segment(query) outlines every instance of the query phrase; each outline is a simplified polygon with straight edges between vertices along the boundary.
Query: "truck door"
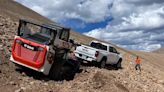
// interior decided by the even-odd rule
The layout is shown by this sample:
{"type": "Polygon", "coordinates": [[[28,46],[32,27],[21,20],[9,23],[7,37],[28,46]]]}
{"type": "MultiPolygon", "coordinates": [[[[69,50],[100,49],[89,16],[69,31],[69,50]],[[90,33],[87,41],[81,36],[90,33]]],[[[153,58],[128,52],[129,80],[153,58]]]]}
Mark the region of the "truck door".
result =
{"type": "Polygon", "coordinates": [[[114,59],[114,63],[116,64],[119,58],[117,50],[113,47],[114,59]]]}
{"type": "Polygon", "coordinates": [[[116,52],[117,52],[115,48],[110,46],[109,45],[109,50],[110,54],[109,52],[109,57],[110,61],[109,59],[111,65],[112,64],[116,64],[117,60],[116,62],[117,59],[117,55],[116,52]]]}

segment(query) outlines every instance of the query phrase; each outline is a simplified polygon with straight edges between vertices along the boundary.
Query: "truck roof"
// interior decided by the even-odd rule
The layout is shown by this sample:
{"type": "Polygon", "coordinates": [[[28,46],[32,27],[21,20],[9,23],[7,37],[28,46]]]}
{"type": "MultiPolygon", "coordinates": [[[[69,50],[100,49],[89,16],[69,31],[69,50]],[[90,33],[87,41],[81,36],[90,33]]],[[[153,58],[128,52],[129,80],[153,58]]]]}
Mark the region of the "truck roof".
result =
{"type": "Polygon", "coordinates": [[[100,43],[104,45],[113,47],[115,47],[110,44],[103,42],[95,40],[94,40],[90,42],[100,43]]]}
{"type": "Polygon", "coordinates": [[[69,28],[68,28],[61,26],[57,24],[43,24],[32,22],[28,20],[22,19],[18,20],[21,22],[29,23],[34,25],[39,26],[50,29],[55,29],[53,30],[60,29],[58,30],[65,29],[71,29],[69,28]]]}
{"type": "Polygon", "coordinates": [[[64,27],[57,24],[43,24],[43,26],[47,26],[46,27],[54,29],[54,28],[57,29],[69,29],[71,28],[64,27]]]}

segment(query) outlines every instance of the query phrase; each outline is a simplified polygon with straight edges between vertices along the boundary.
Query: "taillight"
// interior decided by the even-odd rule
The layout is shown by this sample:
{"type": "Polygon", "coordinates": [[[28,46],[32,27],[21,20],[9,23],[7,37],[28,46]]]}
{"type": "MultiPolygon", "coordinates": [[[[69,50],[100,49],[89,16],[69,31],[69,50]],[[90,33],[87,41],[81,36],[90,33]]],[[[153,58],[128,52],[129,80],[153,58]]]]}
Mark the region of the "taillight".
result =
{"type": "Polygon", "coordinates": [[[96,57],[98,57],[99,53],[99,51],[96,51],[95,56],[96,57]]]}

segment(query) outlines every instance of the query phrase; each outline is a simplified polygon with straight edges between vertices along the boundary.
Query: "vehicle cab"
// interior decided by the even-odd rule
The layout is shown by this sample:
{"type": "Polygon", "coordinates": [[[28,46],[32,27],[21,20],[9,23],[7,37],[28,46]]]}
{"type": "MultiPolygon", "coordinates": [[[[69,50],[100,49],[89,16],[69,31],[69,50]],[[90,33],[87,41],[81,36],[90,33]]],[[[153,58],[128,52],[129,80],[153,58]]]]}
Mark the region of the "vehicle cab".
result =
{"type": "Polygon", "coordinates": [[[55,53],[55,48],[65,49],[69,49],[71,48],[71,44],[67,41],[69,41],[69,35],[70,29],[66,28],[56,25],[46,25],[32,22],[24,20],[20,20],[18,29],[17,34],[15,37],[14,42],[12,48],[12,53],[10,59],[13,62],[17,64],[37,71],[42,72],[47,75],[48,75],[50,69],[53,63],[53,59],[52,58],[55,53]]]}

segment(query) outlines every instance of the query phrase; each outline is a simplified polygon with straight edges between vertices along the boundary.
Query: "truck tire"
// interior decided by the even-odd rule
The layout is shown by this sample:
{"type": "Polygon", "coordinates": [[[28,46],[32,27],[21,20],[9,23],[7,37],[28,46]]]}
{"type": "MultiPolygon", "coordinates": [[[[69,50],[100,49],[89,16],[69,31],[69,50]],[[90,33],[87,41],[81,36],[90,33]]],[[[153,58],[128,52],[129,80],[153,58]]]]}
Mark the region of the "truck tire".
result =
{"type": "Polygon", "coordinates": [[[64,66],[64,70],[65,69],[63,74],[64,78],[64,79],[69,80],[73,80],[76,73],[79,72],[80,68],[80,62],[70,59],[68,59],[68,60],[64,66]]]}
{"type": "Polygon", "coordinates": [[[51,79],[58,81],[65,80],[63,79],[68,80],[72,80],[77,72],[78,72],[80,67],[80,63],[77,61],[69,59],[67,60],[61,59],[60,61],[59,58],[57,62],[56,59],[55,60],[56,62],[54,62],[50,70],[50,71],[49,75],[51,79]]]}
{"type": "Polygon", "coordinates": [[[104,59],[103,59],[99,62],[98,67],[101,68],[105,68],[106,64],[106,60],[104,59]]]}
{"type": "Polygon", "coordinates": [[[68,80],[66,81],[73,80],[74,79],[75,73],[72,71],[70,70],[73,70],[72,67],[71,67],[68,65],[67,65],[63,67],[63,79],[68,80]]]}
{"type": "Polygon", "coordinates": [[[122,64],[122,59],[119,59],[119,60],[116,65],[116,68],[119,69],[122,67],[121,62],[122,64]]]}
{"type": "Polygon", "coordinates": [[[64,59],[66,54],[67,54],[65,50],[61,49],[56,49],[56,51],[55,49],[56,53],[54,57],[54,62],[51,67],[49,74],[50,79],[52,79],[58,81],[63,80],[63,76],[62,78],[63,75],[63,71],[64,73],[63,69],[64,63],[65,65],[66,60],[64,59]]]}
{"type": "Polygon", "coordinates": [[[63,67],[63,79],[68,80],[66,81],[73,80],[76,73],[74,70],[74,67],[71,66],[67,64],[63,67]]]}
{"type": "Polygon", "coordinates": [[[58,81],[64,80],[63,79],[62,74],[63,76],[63,71],[62,70],[64,61],[62,59],[60,63],[60,61],[56,61],[55,59],[55,61],[51,67],[49,74],[51,80],[52,79],[58,81]]]}

